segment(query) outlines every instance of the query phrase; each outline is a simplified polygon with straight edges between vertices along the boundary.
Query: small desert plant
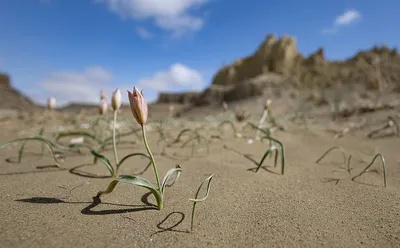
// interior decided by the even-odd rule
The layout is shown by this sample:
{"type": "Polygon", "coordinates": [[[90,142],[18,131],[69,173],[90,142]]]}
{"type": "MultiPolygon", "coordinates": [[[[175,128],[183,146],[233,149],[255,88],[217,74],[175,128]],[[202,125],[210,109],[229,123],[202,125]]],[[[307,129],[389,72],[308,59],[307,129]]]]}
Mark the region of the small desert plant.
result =
{"type": "Polygon", "coordinates": [[[48,148],[53,158],[56,163],[57,167],[61,168],[60,161],[58,160],[54,149],[60,149],[65,150],[69,148],[62,147],[42,136],[31,136],[33,137],[21,138],[15,139],[7,142],[1,145],[0,144],[0,149],[2,149],[13,143],[20,142],[22,142],[22,144],[19,151],[19,156],[18,161],[20,162],[22,158],[22,155],[26,142],[31,141],[39,141],[46,145],[48,148]]]}
{"type": "Polygon", "coordinates": [[[203,202],[204,201],[208,198],[210,190],[210,186],[212,178],[213,178],[214,174],[212,174],[204,180],[199,186],[196,193],[195,198],[189,200],[193,202],[191,217],[191,220],[190,231],[193,232],[194,220],[196,204],[199,202],[203,202]],[[204,183],[205,183],[208,182],[206,191],[206,195],[202,198],[199,199],[199,194],[202,187],[204,183]]]}
{"type": "Polygon", "coordinates": [[[190,142],[192,144],[191,148],[191,156],[194,156],[194,154],[196,150],[196,145],[200,145],[203,140],[203,144],[205,144],[206,148],[206,152],[208,155],[209,151],[209,140],[203,136],[199,133],[199,129],[193,129],[187,128],[180,131],[175,139],[169,144],[166,146],[170,147],[174,145],[182,142],[181,148],[185,148],[190,142]],[[182,140],[185,135],[187,135],[188,139],[184,141],[185,140],[182,140]]]}
{"type": "Polygon", "coordinates": [[[343,163],[345,166],[346,162],[346,155],[344,151],[341,147],[338,146],[334,146],[330,148],[325,152],[323,154],[320,158],[317,159],[315,163],[318,163],[324,158],[332,151],[335,150],[339,150],[341,153],[343,157],[343,163]]]}
{"type": "Polygon", "coordinates": [[[148,115],[148,107],[144,97],[141,92],[134,88],[132,93],[128,91],[128,95],[132,112],[136,120],[140,125],[142,129],[143,141],[152,165],[155,176],[157,187],[154,186],[151,182],[144,178],[135,176],[120,176],[114,180],[110,182],[106,190],[98,192],[97,196],[98,198],[105,194],[111,193],[119,182],[123,182],[132,184],[141,187],[148,189],[154,196],[156,200],[158,210],[162,210],[164,203],[164,194],[167,183],[170,177],[176,172],[176,177],[175,181],[178,179],[182,170],[178,164],[176,168],[170,169],[166,174],[162,182],[160,181],[158,171],[154,157],[147,140],[145,125],[147,121],[148,115]]]}
{"type": "MultiPolygon", "coordinates": [[[[25,141],[21,144],[18,154],[18,158],[17,162],[18,164],[21,163],[23,154],[25,147],[25,141]]],[[[44,149],[45,143],[42,143],[41,145],[41,149],[40,156],[43,156],[44,154],[44,149]]],[[[44,132],[44,128],[42,127],[39,132],[39,136],[42,136],[43,137],[44,132]]]]}
{"type": "Polygon", "coordinates": [[[269,155],[271,156],[273,152],[275,152],[274,165],[275,168],[277,164],[278,154],[280,150],[281,156],[281,174],[284,175],[285,163],[285,150],[283,144],[278,140],[271,137],[271,133],[269,129],[266,130],[259,128],[255,125],[251,123],[248,123],[251,127],[258,130],[264,135],[261,139],[262,142],[265,138],[269,140],[269,147],[263,156],[258,164],[255,172],[258,172],[267,156],[269,155]],[[274,143],[278,144],[278,147],[274,145],[274,143]]]}
{"type": "Polygon", "coordinates": [[[271,145],[271,143],[270,144],[270,146],[264,154],[260,161],[256,170],[256,172],[260,169],[264,161],[268,155],[272,155],[273,152],[275,152],[274,162],[274,166],[275,168],[277,164],[278,154],[280,150],[281,156],[281,174],[284,175],[285,165],[285,150],[283,145],[280,141],[269,136],[265,136],[261,139],[268,139],[269,141],[278,144],[278,145],[280,149],[274,145],[271,145]]]}
{"type": "Polygon", "coordinates": [[[376,154],[370,163],[358,174],[352,178],[350,179],[353,181],[358,177],[359,177],[365,173],[369,171],[370,168],[374,163],[377,158],[380,157],[382,165],[383,171],[384,183],[384,187],[388,186],[387,185],[387,180],[386,167],[386,163],[384,158],[382,154],[376,154]]]}

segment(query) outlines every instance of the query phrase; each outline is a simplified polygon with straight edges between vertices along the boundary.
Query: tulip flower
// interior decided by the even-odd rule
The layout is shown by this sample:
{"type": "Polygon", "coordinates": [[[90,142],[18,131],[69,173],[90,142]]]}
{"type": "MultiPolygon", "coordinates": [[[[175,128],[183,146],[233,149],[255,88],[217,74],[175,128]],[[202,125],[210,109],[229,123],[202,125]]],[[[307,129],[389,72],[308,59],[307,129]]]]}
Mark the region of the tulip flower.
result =
{"type": "Polygon", "coordinates": [[[51,110],[55,109],[56,105],[56,99],[55,97],[51,97],[48,99],[47,106],[49,110],[51,110]]]}
{"type": "Polygon", "coordinates": [[[119,109],[121,106],[122,102],[121,97],[122,99],[121,93],[119,89],[116,89],[113,94],[111,104],[114,111],[120,110],[119,109]]]}
{"type": "Polygon", "coordinates": [[[148,114],[148,108],[147,103],[142,93],[135,87],[134,88],[132,93],[128,91],[128,96],[130,103],[130,105],[133,115],[138,123],[143,126],[147,122],[148,114]]]}
{"type": "Polygon", "coordinates": [[[102,98],[104,99],[101,99],[99,109],[99,113],[102,115],[106,113],[108,108],[108,104],[106,100],[107,99],[102,98]]]}
{"type": "Polygon", "coordinates": [[[128,91],[128,96],[130,103],[130,105],[133,115],[138,123],[141,125],[142,129],[143,138],[146,149],[151,159],[158,187],[159,191],[161,187],[161,186],[158,174],[157,166],[156,166],[154,158],[147,141],[145,125],[147,121],[148,115],[148,106],[142,92],[140,91],[135,87],[134,88],[132,93],[128,91]]]}
{"type": "Polygon", "coordinates": [[[107,100],[108,96],[107,98],[107,95],[103,89],[102,89],[100,93],[100,100],[104,100],[103,99],[107,100]]]}

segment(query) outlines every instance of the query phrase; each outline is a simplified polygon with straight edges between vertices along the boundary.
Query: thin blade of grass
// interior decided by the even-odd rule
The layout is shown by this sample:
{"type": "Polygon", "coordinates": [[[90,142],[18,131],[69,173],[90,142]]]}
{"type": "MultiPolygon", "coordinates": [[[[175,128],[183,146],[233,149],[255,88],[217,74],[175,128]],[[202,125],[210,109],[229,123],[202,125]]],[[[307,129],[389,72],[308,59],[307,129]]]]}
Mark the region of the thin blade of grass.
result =
{"type": "Polygon", "coordinates": [[[196,205],[199,202],[205,201],[208,198],[210,190],[210,184],[214,174],[212,174],[204,180],[199,186],[194,199],[190,199],[188,200],[193,202],[193,204],[191,218],[191,232],[193,232],[194,218],[195,211],[196,205]],[[203,184],[208,181],[206,194],[203,198],[199,199],[198,200],[198,196],[203,185],[203,184]]]}

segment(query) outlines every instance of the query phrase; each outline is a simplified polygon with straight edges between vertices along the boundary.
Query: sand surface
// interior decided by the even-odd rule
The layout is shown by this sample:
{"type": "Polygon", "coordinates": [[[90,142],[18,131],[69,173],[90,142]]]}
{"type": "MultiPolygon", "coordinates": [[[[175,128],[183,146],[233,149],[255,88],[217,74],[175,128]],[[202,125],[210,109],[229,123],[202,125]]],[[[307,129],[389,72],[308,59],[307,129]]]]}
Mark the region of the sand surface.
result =
{"type": "MultiPolygon", "coordinates": [[[[100,203],[92,198],[111,181],[104,166],[100,163],[91,166],[93,157],[89,155],[67,154],[61,169],[52,167],[54,161],[47,151],[43,157],[37,155],[40,150],[40,144],[34,142],[26,144],[26,152],[20,164],[5,161],[16,161],[19,145],[12,145],[0,151],[0,247],[400,247],[400,167],[399,138],[368,139],[366,135],[370,130],[359,130],[336,140],[331,133],[324,131],[328,125],[323,123],[307,128],[298,124],[287,124],[284,131],[274,131],[272,135],[284,144],[286,159],[285,175],[281,175],[279,165],[275,169],[272,158],[267,158],[263,168],[256,173],[251,169],[257,166],[251,159],[259,161],[268,147],[268,142],[255,141],[249,145],[246,139],[236,139],[228,129],[221,139],[211,139],[209,155],[200,147],[192,157],[190,148],[171,147],[166,150],[167,156],[161,156],[157,145],[158,135],[154,130],[149,132],[150,144],[153,148],[161,175],[178,164],[182,167],[183,173],[177,182],[166,190],[164,210],[159,211],[154,208],[155,199],[144,189],[121,183],[112,194],[103,196],[100,203]],[[351,175],[356,175],[369,163],[375,154],[382,153],[386,161],[387,171],[387,187],[383,187],[383,172],[380,160],[376,161],[371,169],[377,169],[377,173],[369,172],[352,181],[345,170],[334,171],[344,166],[341,154],[335,150],[319,163],[315,162],[326,150],[335,145],[343,147],[347,155],[352,154],[351,175]],[[211,173],[215,174],[208,199],[197,205],[194,232],[189,234],[192,203],[188,199],[194,197],[198,185],[211,173]]],[[[15,138],[37,134],[39,126],[19,123],[17,119],[1,121],[0,144],[15,138]]],[[[140,174],[148,163],[143,158],[133,158],[123,165],[122,174],[140,174]]],[[[120,157],[133,152],[145,152],[143,144],[139,141],[137,145],[120,145],[119,150],[120,157]]],[[[206,126],[200,133],[208,137],[219,133],[212,122],[199,123],[206,126]]],[[[180,124],[168,131],[173,136],[184,127],[193,128],[198,124],[181,120],[180,124]]],[[[140,175],[154,182],[153,172],[150,168],[140,175]]],[[[46,136],[51,138],[52,129],[59,124],[54,124],[46,128],[46,136]]],[[[103,153],[113,161],[112,149],[103,153]]],[[[129,140],[138,139],[133,135],[125,138],[129,140]]]]}

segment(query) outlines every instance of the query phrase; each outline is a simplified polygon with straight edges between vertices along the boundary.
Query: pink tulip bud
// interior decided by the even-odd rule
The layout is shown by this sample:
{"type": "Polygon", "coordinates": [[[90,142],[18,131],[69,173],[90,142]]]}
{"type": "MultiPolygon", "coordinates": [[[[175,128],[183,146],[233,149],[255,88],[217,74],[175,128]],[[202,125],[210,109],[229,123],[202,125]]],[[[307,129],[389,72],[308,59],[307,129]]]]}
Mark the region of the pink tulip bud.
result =
{"type": "Polygon", "coordinates": [[[100,93],[100,100],[104,100],[103,99],[107,100],[107,95],[103,89],[102,89],[100,93]]]}
{"type": "Polygon", "coordinates": [[[140,125],[144,125],[147,121],[148,115],[148,107],[145,99],[142,93],[135,87],[134,88],[132,93],[128,91],[128,96],[130,103],[130,105],[133,115],[137,121],[140,125]]]}
{"type": "Polygon", "coordinates": [[[49,110],[51,110],[55,109],[56,105],[56,99],[55,97],[51,97],[48,99],[47,106],[49,110]]]}
{"type": "Polygon", "coordinates": [[[99,112],[101,115],[106,113],[108,108],[108,104],[106,100],[107,99],[101,99],[99,108],[99,112]]]}
{"type": "Polygon", "coordinates": [[[122,99],[121,93],[119,89],[116,89],[113,94],[111,103],[112,107],[114,110],[115,111],[119,110],[119,109],[121,106],[122,102],[121,97],[122,99]]]}

